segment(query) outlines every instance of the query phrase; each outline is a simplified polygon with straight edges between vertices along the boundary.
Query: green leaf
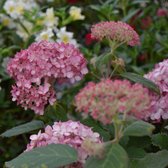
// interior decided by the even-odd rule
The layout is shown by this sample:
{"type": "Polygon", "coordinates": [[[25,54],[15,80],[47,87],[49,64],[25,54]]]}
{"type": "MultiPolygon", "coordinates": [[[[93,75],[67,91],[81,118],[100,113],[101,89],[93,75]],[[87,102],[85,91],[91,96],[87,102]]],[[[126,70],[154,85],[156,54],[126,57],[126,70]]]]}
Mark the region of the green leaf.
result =
{"type": "Polygon", "coordinates": [[[50,144],[50,145],[43,147],[36,148],[28,152],[25,152],[20,155],[16,158],[10,161],[5,163],[5,166],[8,168],[43,168],[41,167],[50,168],[57,168],[66,165],[70,164],[77,161],[77,151],[73,148],[67,145],[55,144],[50,144]]]}
{"type": "Polygon", "coordinates": [[[106,150],[105,155],[103,159],[92,157],[91,157],[87,160],[85,166],[84,164],[84,168],[128,168],[128,157],[126,151],[118,144],[111,144],[113,145],[108,145],[107,148],[107,152],[106,150]]]}
{"type": "Polygon", "coordinates": [[[139,10],[140,9],[135,9],[137,10],[132,10],[126,15],[127,16],[123,18],[122,21],[125,22],[126,22],[134,16],[139,10]]]}
{"type": "Polygon", "coordinates": [[[93,49],[94,53],[94,54],[98,55],[100,51],[101,45],[100,47],[100,43],[96,43],[93,49]]]}
{"type": "Polygon", "coordinates": [[[110,61],[112,56],[111,57],[111,53],[107,53],[107,54],[100,55],[100,56],[96,58],[96,66],[99,67],[104,64],[106,64],[110,61]]]}
{"type": "Polygon", "coordinates": [[[102,127],[101,126],[98,122],[90,118],[86,118],[88,119],[85,119],[82,121],[81,122],[86,125],[92,128],[92,130],[99,133],[103,139],[105,141],[111,140],[110,139],[110,135],[109,131],[106,130],[108,129],[105,129],[102,127]]]}
{"type": "Polygon", "coordinates": [[[130,168],[166,168],[168,165],[168,152],[167,150],[164,150],[160,151],[156,153],[152,153],[148,154],[142,159],[136,159],[131,161],[131,163],[130,168]]]}
{"type": "Polygon", "coordinates": [[[153,145],[157,146],[161,149],[168,149],[168,135],[164,134],[154,134],[156,135],[152,135],[152,137],[151,137],[153,145]]]}
{"type": "Polygon", "coordinates": [[[147,79],[140,75],[133,73],[127,72],[125,72],[119,75],[130,80],[134,82],[140,83],[141,84],[150,89],[158,94],[160,93],[160,91],[157,85],[151,81],[147,79]]]}
{"type": "Polygon", "coordinates": [[[152,134],[152,132],[155,128],[152,124],[142,121],[137,121],[133,123],[127,127],[125,129],[123,133],[124,136],[136,136],[138,137],[150,135],[152,134]]]}
{"type": "Polygon", "coordinates": [[[43,122],[38,120],[33,120],[35,121],[28,122],[28,123],[17,126],[11,129],[6,131],[0,135],[0,136],[5,137],[10,137],[18,135],[29,132],[35,130],[40,129],[38,128],[42,128],[44,127],[44,123],[43,122]]]}
{"type": "Polygon", "coordinates": [[[145,150],[141,148],[134,147],[131,147],[127,148],[127,151],[129,158],[134,158],[135,159],[139,158],[143,158],[146,154],[145,150]]]}
{"type": "Polygon", "coordinates": [[[151,138],[149,136],[145,136],[141,137],[130,136],[129,139],[128,144],[127,142],[127,147],[134,147],[138,148],[147,149],[151,147],[151,138]]]}

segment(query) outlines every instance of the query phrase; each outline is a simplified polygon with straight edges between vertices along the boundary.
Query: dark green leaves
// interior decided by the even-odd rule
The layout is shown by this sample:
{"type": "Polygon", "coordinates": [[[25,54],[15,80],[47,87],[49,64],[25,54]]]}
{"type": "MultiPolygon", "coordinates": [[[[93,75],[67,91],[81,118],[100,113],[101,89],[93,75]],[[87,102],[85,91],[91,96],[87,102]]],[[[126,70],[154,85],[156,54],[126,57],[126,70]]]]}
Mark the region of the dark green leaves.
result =
{"type": "Polygon", "coordinates": [[[128,168],[128,157],[126,151],[118,144],[111,144],[113,145],[108,145],[107,147],[107,151],[105,151],[105,155],[103,159],[97,158],[92,157],[87,160],[85,166],[83,167],[88,168],[128,168]]]}
{"type": "Polygon", "coordinates": [[[22,167],[29,168],[57,168],[66,165],[70,164],[77,161],[77,154],[76,150],[71,147],[67,145],[56,144],[52,144],[45,147],[36,148],[29,152],[25,152],[20,155],[16,158],[11,161],[7,162],[5,164],[7,168],[24,168],[22,167]]]}
{"type": "Polygon", "coordinates": [[[157,146],[161,149],[168,149],[168,135],[164,134],[154,134],[156,135],[152,135],[152,141],[153,145],[157,146]]]}
{"type": "Polygon", "coordinates": [[[125,129],[123,134],[125,135],[123,136],[139,136],[137,137],[151,135],[153,130],[154,130],[155,127],[153,125],[143,121],[137,121],[135,122],[130,125],[125,129]]]}
{"type": "Polygon", "coordinates": [[[155,84],[151,81],[145,78],[140,75],[133,73],[127,72],[125,72],[119,75],[130,80],[134,82],[140,83],[141,84],[150,89],[159,94],[160,92],[160,91],[157,85],[155,84]]]}
{"type": "Polygon", "coordinates": [[[160,151],[156,153],[147,154],[143,159],[132,160],[130,168],[166,168],[167,165],[168,167],[168,152],[167,150],[164,150],[160,151]]]}
{"type": "Polygon", "coordinates": [[[25,124],[17,126],[9,130],[8,130],[2,134],[0,135],[3,137],[10,137],[18,135],[29,132],[35,130],[39,129],[44,127],[44,123],[41,121],[35,120],[30,122],[29,122],[25,124]]]}

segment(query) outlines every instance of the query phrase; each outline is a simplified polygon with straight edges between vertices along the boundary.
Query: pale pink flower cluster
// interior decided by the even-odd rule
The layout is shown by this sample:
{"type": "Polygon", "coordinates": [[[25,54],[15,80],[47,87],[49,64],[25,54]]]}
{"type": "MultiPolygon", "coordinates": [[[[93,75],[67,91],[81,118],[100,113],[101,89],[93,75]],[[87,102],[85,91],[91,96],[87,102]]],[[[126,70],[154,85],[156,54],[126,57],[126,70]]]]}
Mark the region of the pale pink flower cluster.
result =
{"type": "Polygon", "coordinates": [[[152,71],[145,75],[146,78],[151,80],[152,81],[159,87],[160,91],[160,96],[156,95],[156,94],[151,92],[151,96],[153,100],[152,102],[151,100],[151,112],[149,116],[150,119],[156,121],[160,121],[160,119],[168,119],[168,59],[167,59],[162,62],[158,63],[152,71]]]}
{"type": "Polygon", "coordinates": [[[148,94],[148,89],[142,87],[142,85],[138,84],[132,84],[127,80],[114,80],[106,79],[96,84],[92,82],[91,82],[78,93],[75,98],[75,103],[77,107],[77,110],[84,112],[84,116],[89,114],[95,119],[100,121],[105,124],[109,124],[113,121],[113,116],[117,113],[126,113],[129,115],[131,115],[141,119],[145,117],[147,114],[148,104],[149,106],[150,100],[148,94]]]}
{"type": "Polygon", "coordinates": [[[56,96],[54,93],[54,88],[53,86],[55,81],[65,79],[72,83],[81,80],[83,76],[88,72],[86,65],[86,61],[82,53],[71,44],[58,43],[43,41],[37,42],[30,45],[28,49],[23,50],[17,53],[14,58],[9,61],[7,69],[10,75],[15,79],[16,83],[13,87],[12,91],[13,101],[15,101],[19,104],[26,109],[29,108],[33,110],[38,114],[42,115],[44,112],[44,108],[48,103],[52,104],[56,101],[56,96]]]}
{"type": "Polygon", "coordinates": [[[119,21],[115,22],[116,21],[104,21],[106,22],[101,22],[92,26],[91,30],[91,34],[93,38],[94,38],[101,41],[102,40],[105,38],[114,41],[121,43],[125,43],[131,46],[139,45],[140,43],[139,35],[136,32],[131,26],[123,22],[119,21]]]}
{"type": "Polygon", "coordinates": [[[53,143],[56,144],[65,144],[69,145],[77,150],[78,154],[78,162],[77,166],[76,164],[71,165],[71,167],[75,167],[79,168],[85,161],[88,158],[89,154],[86,149],[82,146],[82,144],[84,141],[85,140],[90,140],[91,142],[100,144],[102,143],[100,139],[100,137],[98,133],[92,131],[91,128],[88,127],[84,125],[79,122],[68,120],[70,121],[64,122],[55,122],[53,126],[47,126],[44,133],[41,133],[41,131],[36,135],[31,135],[30,138],[31,141],[30,142],[27,146],[26,152],[27,151],[29,151],[33,149],[34,148],[48,145],[53,143]]]}

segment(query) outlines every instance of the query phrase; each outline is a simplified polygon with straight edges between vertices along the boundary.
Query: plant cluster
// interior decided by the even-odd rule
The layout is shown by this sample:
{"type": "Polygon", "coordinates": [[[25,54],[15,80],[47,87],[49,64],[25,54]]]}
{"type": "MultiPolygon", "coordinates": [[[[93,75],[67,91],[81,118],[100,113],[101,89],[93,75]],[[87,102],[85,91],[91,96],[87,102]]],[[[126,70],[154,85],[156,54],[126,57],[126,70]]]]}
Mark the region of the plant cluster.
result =
{"type": "Polygon", "coordinates": [[[2,153],[1,164],[8,168],[36,167],[63,168],[166,168],[168,164],[168,127],[167,123],[168,115],[168,85],[167,32],[167,23],[168,11],[165,1],[156,1],[150,5],[150,1],[108,0],[104,1],[84,0],[48,0],[44,1],[22,0],[2,0],[0,10],[0,32],[0,76],[2,85],[0,89],[0,108],[2,108],[0,124],[1,137],[0,154],[2,153]],[[1,130],[1,125],[5,127],[1,130]]]}

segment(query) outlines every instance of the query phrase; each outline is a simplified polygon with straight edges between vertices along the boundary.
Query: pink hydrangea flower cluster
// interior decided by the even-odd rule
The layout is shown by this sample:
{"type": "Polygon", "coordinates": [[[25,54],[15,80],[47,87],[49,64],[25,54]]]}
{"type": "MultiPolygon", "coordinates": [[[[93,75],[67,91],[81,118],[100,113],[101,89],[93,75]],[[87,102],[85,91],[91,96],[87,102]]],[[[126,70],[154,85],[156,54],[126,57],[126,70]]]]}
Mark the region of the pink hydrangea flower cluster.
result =
{"type": "Polygon", "coordinates": [[[162,62],[158,63],[152,71],[145,75],[146,78],[151,80],[152,81],[159,87],[160,91],[160,96],[156,95],[156,94],[151,92],[151,94],[150,94],[153,100],[151,102],[151,112],[149,116],[150,119],[155,121],[159,121],[161,119],[168,119],[168,59],[167,59],[162,62]]]}
{"type": "Polygon", "coordinates": [[[54,90],[53,86],[55,81],[62,80],[67,80],[72,83],[81,80],[83,76],[88,72],[86,65],[86,59],[84,58],[82,53],[71,44],[58,43],[43,41],[37,42],[30,45],[28,49],[23,50],[17,53],[14,58],[10,60],[7,69],[10,75],[15,79],[16,83],[13,87],[12,91],[13,101],[17,101],[23,107],[26,109],[29,108],[33,110],[38,114],[42,115],[44,112],[44,108],[48,103],[53,104],[56,100],[56,95],[54,94],[54,90]]]}
{"type": "Polygon", "coordinates": [[[78,93],[75,98],[75,103],[77,107],[77,110],[82,111],[83,111],[85,116],[89,114],[95,119],[105,124],[109,124],[112,122],[113,116],[117,113],[125,113],[125,111],[128,115],[132,115],[136,117],[141,119],[145,117],[147,114],[148,104],[149,106],[150,101],[148,93],[148,89],[144,88],[142,85],[138,84],[132,84],[127,80],[113,80],[108,79],[104,80],[100,81],[102,82],[96,84],[92,82],[91,82],[78,93]]]}
{"type": "Polygon", "coordinates": [[[116,21],[104,21],[106,22],[101,22],[92,26],[91,31],[92,37],[96,39],[101,41],[102,39],[107,38],[105,39],[110,39],[117,42],[121,43],[125,43],[131,46],[139,45],[140,43],[139,35],[136,32],[131,26],[123,22],[119,21],[115,22],[116,21]]]}
{"type": "Polygon", "coordinates": [[[84,148],[83,148],[82,144],[84,141],[85,140],[90,140],[91,142],[100,144],[102,143],[100,139],[100,137],[98,133],[92,131],[91,128],[88,127],[84,125],[79,122],[68,120],[70,121],[64,122],[55,122],[53,126],[47,126],[44,133],[41,133],[41,131],[36,135],[31,135],[30,138],[31,141],[30,142],[27,146],[26,152],[27,151],[29,151],[33,149],[34,148],[48,145],[53,143],[56,144],[65,144],[69,145],[77,150],[78,154],[78,163],[72,165],[69,167],[74,167],[79,168],[85,161],[88,157],[89,155],[86,149],[84,148]]]}

